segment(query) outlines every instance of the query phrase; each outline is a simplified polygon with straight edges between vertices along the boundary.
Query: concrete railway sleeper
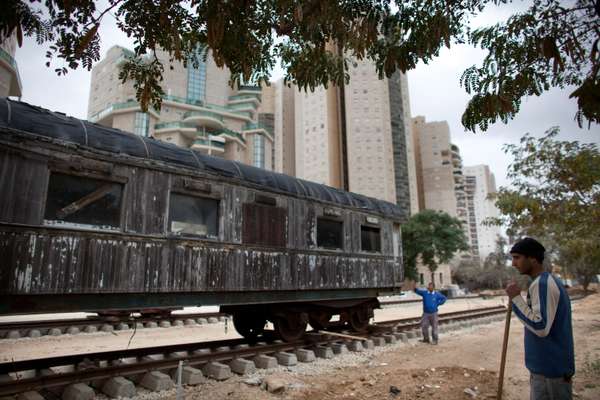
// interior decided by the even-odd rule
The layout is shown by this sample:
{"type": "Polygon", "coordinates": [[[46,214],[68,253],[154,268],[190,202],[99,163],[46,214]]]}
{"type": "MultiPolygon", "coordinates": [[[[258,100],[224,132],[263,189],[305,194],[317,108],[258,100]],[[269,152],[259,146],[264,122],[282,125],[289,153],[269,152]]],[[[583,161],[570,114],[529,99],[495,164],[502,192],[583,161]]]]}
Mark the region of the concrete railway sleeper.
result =
{"type": "MultiPolygon", "coordinates": [[[[157,391],[173,388],[178,366],[183,361],[182,384],[197,385],[206,379],[225,380],[235,374],[250,374],[258,368],[272,368],[278,365],[291,367],[299,362],[313,362],[317,358],[328,358],[351,351],[356,352],[398,342],[410,343],[421,334],[413,318],[368,326],[369,333],[362,334],[360,340],[356,339],[357,334],[351,332],[339,334],[307,332],[298,340],[291,342],[273,340],[273,332],[265,331],[267,339],[271,335],[271,341],[250,343],[244,339],[238,339],[115,351],[22,361],[0,364],[0,397],[26,393],[35,398],[49,392],[66,400],[94,397],[97,391],[113,398],[134,396],[138,386],[157,391]]],[[[474,310],[439,315],[441,332],[502,320],[506,309],[498,307],[494,309],[474,310]]]]}

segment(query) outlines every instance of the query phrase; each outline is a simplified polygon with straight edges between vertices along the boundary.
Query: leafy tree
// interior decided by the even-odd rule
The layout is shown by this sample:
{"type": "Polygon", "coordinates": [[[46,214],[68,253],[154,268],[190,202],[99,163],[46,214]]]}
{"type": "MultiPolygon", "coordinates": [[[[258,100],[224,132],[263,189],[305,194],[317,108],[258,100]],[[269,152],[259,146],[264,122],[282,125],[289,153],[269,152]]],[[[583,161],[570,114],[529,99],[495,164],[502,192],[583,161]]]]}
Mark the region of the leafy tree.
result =
{"type": "Polygon", "coordinates": [[[555,140],[559,128],[552,128],[541,138],[537,139],[528,134],[522,138],[519,145],[506,145],[503,150],[512,155],[514,162],[509,166],[508,176],[511,181],[511,188],[500,188],[497,195],[496,204],[503,216],[491,222],[508,225],[510,233],[515,236],[526,235],[545,237],[553,245],[554,249],[565,268],[579,277],[582,282],[589,282],[592,276],[600,273],[599,257],[600,233],[600,155],[597,145],[555,140]]]}
{"type": "Polygon", "coordinates": [[[504,237],[498,236],[495,245],[495,250],[487,256],[483,263],[476,260],[464,260],[456,267],[453,275],[455,282],[466,287],[470,290],[495,289],[501,289],[510,281],[514,280],[518,281],[522,284],[526,281],[526,277],[520,277],[518,271],[514,268],[510,267],[510,257],[508,256],[506,246],[507,242],[504,237]]]}
{"type": "Polygon", "coordinates": [[[460,286],[465,287],[470,291],[482,289],[480,281],[482,266],[478,259],[466,259],[460,261],[457,266],[453,268],[452,275],[453,281],[460,286]]]}
{"type": "Polygon", "coordinates": [[[578,278],[585,292],[587,292],[589,285],[594,277],[600,273],[600,238],[596,237],[595,239],[576,239],[568,240],[562,243],[558,250],[559,256],[558,260],[559,264],[564,266],[566,270],[578,278]]]}
{"type": "Polygon", "coordinates": [[[438,55],[441,48],[467,42],[487,50],[488,54],[481,67],[471,67],[462,75],[461,82],[473,96],[463,116],[463,123],[468,130],[483,129],[498,119],[505,122],[517,113],[523,96],[538,95],[552,87],[577,86],[570,96],[578,101],[578,121],[600,122],[600,80],[599,23],[600,9],[596,0],[577,0],[566,5],[558,0],[534,0],[525,12],[513,15],[507,22],[473,31],[469,28],[470,20],[488,5],[499,5],[507,0],[416,0],[405,2],[348,0],[344,1],[300,0],[225,1],[215,0],[108,0],[101,10],[93,0],[29,2],[22,0],[5,0],[0,18],[0,38],[15,32],[20,44],[24,35],[34,35],[39,43],[50,42],[47,66],[53,58],[62,59],[66,65],[55,70],[60,75],[81,65],[89,69],[99,58],[99,26],[108,15],[116,19],[118,28],[135,40],[134,56],[124,63],[120,79],[133,79],[139,101],[145,110],[150,104],[160,109],[162,91],[160,84],[164,67],[156,56],[157,48],[165,49],[174,61],[198,64],[198,48],[209,48],[218,66],[227,66],[232,74],[232,83],[266,81],[278,59],[287,72],[286,80],[306,90],[332,83],[341,86],[349,80],[348,71],[354,61],[367,58],[373,61],[381,77],[413,69],[419,61],[428,62],[438,55]]]}
{"type": "Polygon", "coordinates": [[[425,210],[412,216],[402,228],[402,241],[405,272],[405,277],[416,280],[416,265],[419,260],[431,271],[432,277],[439,264],[449,262],[456,252],[468,250],[467,239],[461,227],[461,221],[443,212],[431,210],[425,210]]]}

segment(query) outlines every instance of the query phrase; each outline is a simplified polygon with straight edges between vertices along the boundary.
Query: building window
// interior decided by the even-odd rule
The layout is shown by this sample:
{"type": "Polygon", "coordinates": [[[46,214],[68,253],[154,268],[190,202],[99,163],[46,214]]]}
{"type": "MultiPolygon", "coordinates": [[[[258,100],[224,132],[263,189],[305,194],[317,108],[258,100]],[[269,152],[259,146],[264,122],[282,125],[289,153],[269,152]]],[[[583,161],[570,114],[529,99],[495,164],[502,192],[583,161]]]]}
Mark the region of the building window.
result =
{"type": "Polygon", "coordinates": [[[421,285],[425,284],[424,283],[424,275],[425,274],[421,273],[419,275],[419,280],[421,285]]]}
{"type": "Polygon", "coordinates": [[[381,248],[380,233],[380,229],[375,227],[361,226],[361,250],[369,252],[380,252],[381,248]]]}
{"type": "Polygon", "coordinates": [[[149,118],[148,114],[139,112],[136,112],[135,117],[135,121],[134,132],[135,134],[140,136],[147,137],[149,132],[149,118]]]}
{"type": "Polygon", "coordinates": [[[324,218],[317,218],[317,246],[322,248],[331,249],[343,249],[343,222],[324,218]]]}
{"type": "Polygon", "coordinates": [[[218,235],[218,215],[219,201],[214,199],[204,198],[172,193],[170,197],[168,231],[177,235],[188,235],[209,237],[216,238],[218,235]]]}
{"type": "Polygon", "coordinates": [[[264,137],[262,135],[256,134],[253,139],[254,151],[254,166],[261,168],[265,168],[265,159],[264,155],[265,151],[264,147],[265,145],[264,137]]]}
{"type": "Polygon", "coordinates": [[[439,282],[441,286],[443,283],[443,274],[441,273],[439,273],[439,282]]]}
{"type": "Polygon", "coordinates": [[[202,101],[205,99],[206,85],[206,64],[203,60],[204,53],[204,49],[200,48],[196,52],[196,60],[193,58],[189,58],[187,65],[188,74],[187,95],[188,99],[194,101],[198,100],[202,101]],[[194,66],[194,61],[198,61],[198,65],[196,69],[194,66]]]}
{"type": "Polygon", "coordinates": [[[44,215],[44,223],[50,225],[67,225],[100,229],[118,229],[120,225],[121,206],[123,185],[119,183],[52,172],[50,176],[44,215]]]}

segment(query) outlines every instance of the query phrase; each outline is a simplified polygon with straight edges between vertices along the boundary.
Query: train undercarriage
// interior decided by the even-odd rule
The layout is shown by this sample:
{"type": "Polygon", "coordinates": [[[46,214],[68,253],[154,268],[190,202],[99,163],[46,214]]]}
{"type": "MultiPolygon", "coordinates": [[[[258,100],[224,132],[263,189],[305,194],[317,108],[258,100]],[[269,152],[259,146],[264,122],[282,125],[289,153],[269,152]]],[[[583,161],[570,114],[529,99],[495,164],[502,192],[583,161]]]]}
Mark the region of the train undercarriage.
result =
{"type": "Polygon", "coordinates": [[[239,334],[249,340],[255,340],[264,334],[267,322],[271,322],[275,332],[281,339],[287,342],[298,340],[305,332],[309,324],[314,330],[325,330],[332,326],[345,326],[357,332],[362,332],[366,331],[370,320],[373,316],[373,310],[380,307],[377,298],[370,299],[360,299],[303,303],[288,303],[233,306],[222,306],[219,311],[232,315],[234,327],[239,334]],[[333,321],[335,315],[339,315],[339,320],[333,321]]]}

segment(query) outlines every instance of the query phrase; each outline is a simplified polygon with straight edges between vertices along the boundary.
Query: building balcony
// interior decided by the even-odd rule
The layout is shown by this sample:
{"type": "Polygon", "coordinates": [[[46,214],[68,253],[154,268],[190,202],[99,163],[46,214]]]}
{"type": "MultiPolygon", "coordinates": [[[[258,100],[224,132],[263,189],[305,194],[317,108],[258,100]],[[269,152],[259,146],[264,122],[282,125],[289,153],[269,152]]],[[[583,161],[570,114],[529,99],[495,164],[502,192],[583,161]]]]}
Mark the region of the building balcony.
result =
{"type": "Polygon", "coordinates": [[[7,52],[2,48],[0,46],[0,66],[7,70],[11,76],[9,90],[6,96],[22,97],[22,85],[17,63],[15,59],[7,52]]]}
{"type": "Polygon", "coordinates": [[[163,122],[155,124],[154,128],[155,130],[155,134],[158,134],[172,132],[179,132],[185,137],[189,139],[194,139],[197,134],[197,127],[192,123],[180,121],[174,121],[170,122],[163,122]]]}
{"type": "Polygon", "coordinates": [[[209,135],[208,137],[198,136],[190,148],[197,150],[203,153],[211,155],[215,154],[218,155],[222,155],[225,151],[225,143],[224,139],[209,135]]]}
{"type": "Polygon", "coordinates": [[[188,123],[192,123],[199,127],[206,127],[216,129],[224,128],[225,126],[223,118],[220,114],[210,111],[189,111],[183,114],[184,122],[188,123]]]}
{"type": "Polygon", "coordinates": [[[228,105],[228,109],[232,112],[244,111],[249,113],[253,116],[256,111],[257,108],[259,103],[249,102],[242,102],[244,103],[230,104],[228,105]]]}
{"type": "Polygon", "coordinates": [[[170,95],[165,95],[161,97],[164,100],[179,103],[191,105],[203,107],[204,106],[204,102],[202,100],[183,97],[170,95]]]}
{"type": "Polygon", "coordinates": [[[197,99],[193,99],[169,95],[167,96],[162,96],[164,102],[175,104],[174,105],[193,110],[204,111],[211,111],[223,116],[243,120],[247,122],[251,121],[253,117],[255,109],[246,107],[246,109],[237,109],[227,106],[222,106],[214,104],[206,103],[204,101],[197,99]]]}
{"type": "Polygon", "coordinates": [[[260,86],[248,85],[242,85],[238,87],[237,93],[238,95],[249,94],[257,94],[261,95],[262,91],[260,86]]]}
{"type": "Polygon", "coordinates": [[[259,93],[255,93],[253,94],[249,94],[237,95],[229,96],[228,101],[229,105],[237,104],[242,103],[252,103],[256,104],[256,106],[260,105],[261,99],[261,97],[259,93]]]}
{"type": "MultiPolygon", "coordinates": [[[[132,112],[142,112],[141,108],[138,102],[133,100],[119,103],[114,103],[109,106],[103,110],[92,115],[87,120],[93,123],[98,123],[107,126],[112,126],[112,117],[117,114],[122,114],[132,112]]],[[[149,108],[147,113],[151,115],[157,119],[160,119],[160,114],[156,110],[149,108]]]]}
{"type": "Polygon", "coordinates": [[[238,132],[225,128],[224,128],[219,131],[217,131],[213,132],[213,135],[216,135],[226,140],[227,141],[234,141],[236,142],[244,147],[246,146],[246,142],[243,136],[243,135],[238,132]]]}
{"type": "Polygon", "coordinates": [[[272,143],[273,141],[273,136],[269,128],[264,125],[264,124],[252,122],[250,123],[246,123],[243,130],[243,134],[245,135],[248,133],[257,133],[261,134],[271,141],[272,143]]]}

